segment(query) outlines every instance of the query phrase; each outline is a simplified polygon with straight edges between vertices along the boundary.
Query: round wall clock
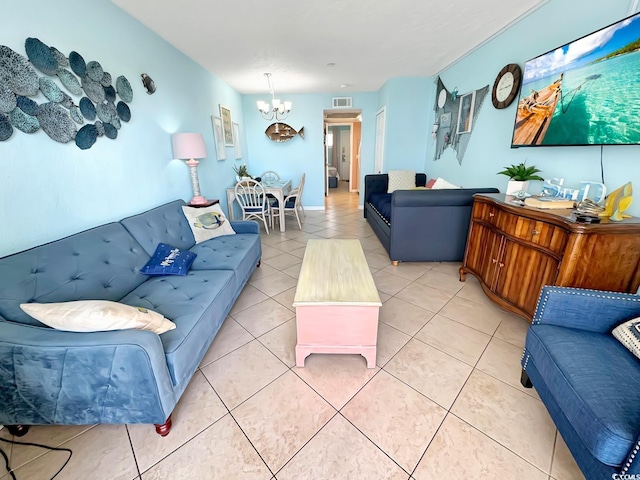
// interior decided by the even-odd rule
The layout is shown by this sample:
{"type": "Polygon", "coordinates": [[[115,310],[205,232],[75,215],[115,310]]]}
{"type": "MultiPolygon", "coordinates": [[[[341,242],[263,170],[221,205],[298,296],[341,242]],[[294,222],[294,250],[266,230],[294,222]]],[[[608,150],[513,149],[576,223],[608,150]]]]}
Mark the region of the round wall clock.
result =
{"type": "Polygon", "coordinates": [[[443,88],[439,93],[438,100],[437,104],[439,108],[443,108],[446,102],[447,94],[446,89],[443,88]]]}
{"type": "Polygon", "coordinates": [[[518,95],[522,81],[522,75],[521,68],[516,64],[509,64],[501,69],[494,82],[492,93],[492,103],[496,109],[503,109],[509,106],[518,95]]]}

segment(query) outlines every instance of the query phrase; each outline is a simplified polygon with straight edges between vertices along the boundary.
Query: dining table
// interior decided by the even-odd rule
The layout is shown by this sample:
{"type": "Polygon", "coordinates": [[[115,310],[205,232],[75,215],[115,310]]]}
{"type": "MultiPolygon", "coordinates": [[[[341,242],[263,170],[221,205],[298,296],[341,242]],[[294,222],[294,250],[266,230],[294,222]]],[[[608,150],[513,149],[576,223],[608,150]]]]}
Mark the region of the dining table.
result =
{"type": "MultiPolygon", "coordinates": [[[[291,189],[291,180],[269,180],[271,181],[260,182],[265,191],[265,193],[273,195],[278,201],[278,205],[283,206],[285,197],[291,189]]],[[[233,204],[236,198],[235,191],[235,186],[226,188],[226,190],[229,218],[231,220],[235,220],[233,204]]],[[[285,232],[285,208],[279,208],[279,215],[280,231],[285,232]]]]}

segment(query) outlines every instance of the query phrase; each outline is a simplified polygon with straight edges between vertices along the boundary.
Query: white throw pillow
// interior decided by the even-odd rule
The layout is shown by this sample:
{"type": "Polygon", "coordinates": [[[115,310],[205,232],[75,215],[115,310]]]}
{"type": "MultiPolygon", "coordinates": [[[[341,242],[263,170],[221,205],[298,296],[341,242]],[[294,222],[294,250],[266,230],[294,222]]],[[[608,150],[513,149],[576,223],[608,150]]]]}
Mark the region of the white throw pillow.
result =
{"type": "Polygon", "coordinates": [[[632,353],[637,357],[640,358],[640,316],[631,320],[625,322],[619,325],[615,328],[612,331],[613,336],[632,353]]]}
{"type": "Polygon", "coordinates": [[[405,170],[390,170],[388,173],[388,189],[387,193],[392,193],[396,190],[411,190],[416,186],[416,182],[415,178],[416,174],[415,171],[405,170]]]}
{"type": "Polygon", "coordinates": [[[182,206],[183,211],[195,238],[195,242],[198,243],[220,236],[234,234],[236,233],[231,226],[226,216],[218,203],[209,207],[203,208],[197,208],[182,206]]]}
{"type": "Polygon", "coordinates": [[[32,303],[20,304],[20,308],[30,316],[55,329],[76,332],[89,332],[131,329],[149,330],[155,333],[160,334],[176,328],[175,324],[159,313],[140,307],[135,307],[115,302],[103,300],[85,300],[57,303],[32,303]]]}
{"type": "Polygon", "coordinates": [[[432,189],[461,189],[462,187],[451,183],[447,181],[440,177],[438,177],[435,182],[431,188],[432,189]]]}

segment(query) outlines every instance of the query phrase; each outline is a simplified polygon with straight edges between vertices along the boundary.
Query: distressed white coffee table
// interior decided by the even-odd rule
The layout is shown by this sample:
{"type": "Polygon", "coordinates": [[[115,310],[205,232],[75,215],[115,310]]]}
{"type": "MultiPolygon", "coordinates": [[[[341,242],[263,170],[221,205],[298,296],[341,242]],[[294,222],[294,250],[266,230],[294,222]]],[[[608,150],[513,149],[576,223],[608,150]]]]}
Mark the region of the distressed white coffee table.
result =
{"type": "Polygon", "coordinates": [[[368,368],[374,368],[376,363],[376,348],[379,310],[381,302],[359,241],[353,240],[312,239],[308,241],[297,285],[296,293],[293,305],[296,309],[297,334],[296,363],[297,367],[304,367],[305,358],[312,353],[360,354],[366,358],[368,368]]]}

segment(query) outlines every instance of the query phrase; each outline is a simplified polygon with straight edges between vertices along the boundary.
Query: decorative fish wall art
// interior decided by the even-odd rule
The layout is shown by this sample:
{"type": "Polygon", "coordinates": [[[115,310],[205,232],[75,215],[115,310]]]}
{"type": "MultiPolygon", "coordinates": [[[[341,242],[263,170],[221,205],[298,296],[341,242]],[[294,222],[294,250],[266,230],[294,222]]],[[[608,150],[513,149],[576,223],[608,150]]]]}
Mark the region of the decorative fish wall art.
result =
{"type": "Polygon", "coordinates": [[[297,131],[287,124],[279,122],[270,125],[265,131],[266,136],[270,138],[272,141],[280,143],[289,141],[297,135],[304,138],[304,127],[297,131]]]}
{"type": "Polygon", "coordinates": [[[111,74],[105,71],[98,61],[87,61],[78,53],[72,50],[67,57],[56,48],[48,46],[36,38],[28,37],[25,42],[26,58],[6,46],[0,45],[0,141],[9,140],[15,128],[25,133],[34,133],[41,129],[52,139],[61,143],[67,143],[73,140],[81,150],[89,149],[99,137],[116,138],[123,122],[127,122],[132,118],[128,104],[133,101],[133,91],[127,77],[118,76],[113,87],[111,74]],[[45,101],[41,103],[27,97],[43,97],[45,101]],[[37,70],[45,75],[39,76],[37,70]]]}

